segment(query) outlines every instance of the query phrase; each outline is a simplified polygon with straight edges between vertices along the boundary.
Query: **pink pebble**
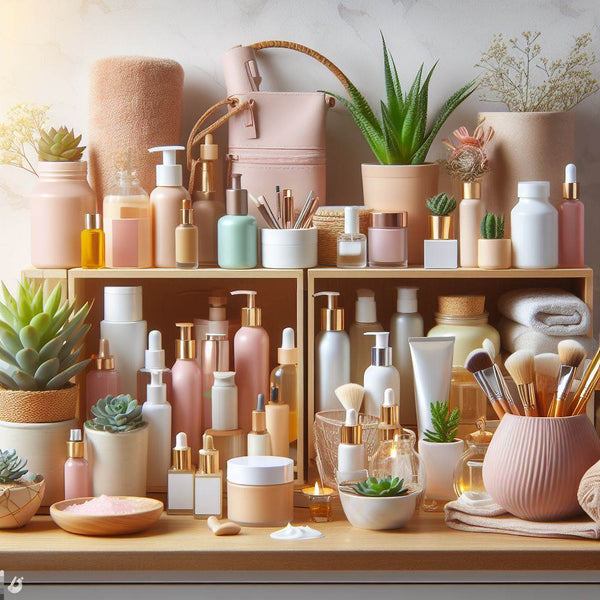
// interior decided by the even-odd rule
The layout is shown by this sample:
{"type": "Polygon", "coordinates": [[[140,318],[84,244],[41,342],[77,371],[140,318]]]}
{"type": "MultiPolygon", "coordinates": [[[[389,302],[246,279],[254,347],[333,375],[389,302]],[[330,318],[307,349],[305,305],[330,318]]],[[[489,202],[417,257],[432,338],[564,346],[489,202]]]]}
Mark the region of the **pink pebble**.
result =
{"type": "Polygon", "coordinates": [[[84,515],[103,516],[109,516],[135,513],[140,511],[146,509],[149,503],[144,499],[121,498],[113,496],[102,495],[80,504],[71,504],[64,509],[65,512],[84,515]]]}

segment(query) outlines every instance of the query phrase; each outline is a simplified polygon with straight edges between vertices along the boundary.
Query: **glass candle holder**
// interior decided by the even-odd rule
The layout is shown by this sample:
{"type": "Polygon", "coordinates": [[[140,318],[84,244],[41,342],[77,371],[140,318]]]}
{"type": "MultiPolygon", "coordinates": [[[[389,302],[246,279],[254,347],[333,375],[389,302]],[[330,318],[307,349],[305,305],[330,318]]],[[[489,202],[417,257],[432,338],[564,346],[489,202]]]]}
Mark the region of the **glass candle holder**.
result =
{"type": "Polygon", "coordinates": [[[315,482],[315,486],[312,488],[306,488],[302,490],[303,494],[309,498],[309,509],[311,522],[319,523],[328,522],[333,520],[332,513],[332,506],[331,501],[334,491],[333,489],[319,486],[318,482],[315,482]]]}

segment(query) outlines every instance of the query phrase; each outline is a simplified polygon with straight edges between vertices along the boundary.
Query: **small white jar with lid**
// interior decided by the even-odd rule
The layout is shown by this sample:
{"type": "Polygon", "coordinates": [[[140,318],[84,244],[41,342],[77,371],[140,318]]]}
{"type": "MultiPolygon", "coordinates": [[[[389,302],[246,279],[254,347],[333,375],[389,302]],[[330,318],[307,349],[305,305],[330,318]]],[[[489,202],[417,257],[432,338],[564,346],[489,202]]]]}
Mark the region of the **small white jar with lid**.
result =
{"type": "Polygon", "coordinates": [[[518,183],[518,191],[519,201],[511,212],[511,232],[513,256],[512,263],[515,268],[554,268],[558,266],[558,211],[549,203],[550,185],[548,181],[527,181],[518,183]]]}

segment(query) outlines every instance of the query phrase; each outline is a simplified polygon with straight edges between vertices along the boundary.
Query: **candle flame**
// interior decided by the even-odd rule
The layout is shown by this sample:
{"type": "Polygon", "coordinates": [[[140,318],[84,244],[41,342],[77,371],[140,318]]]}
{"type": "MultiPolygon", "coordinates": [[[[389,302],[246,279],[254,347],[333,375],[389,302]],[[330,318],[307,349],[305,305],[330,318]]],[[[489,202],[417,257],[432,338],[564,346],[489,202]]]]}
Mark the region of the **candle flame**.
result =
{"type": "Polygon", "coordinates": [[[320,495],[321,491],[319,486],[318,481],[315,481],[314,492],[315,495],[320,495]]]}

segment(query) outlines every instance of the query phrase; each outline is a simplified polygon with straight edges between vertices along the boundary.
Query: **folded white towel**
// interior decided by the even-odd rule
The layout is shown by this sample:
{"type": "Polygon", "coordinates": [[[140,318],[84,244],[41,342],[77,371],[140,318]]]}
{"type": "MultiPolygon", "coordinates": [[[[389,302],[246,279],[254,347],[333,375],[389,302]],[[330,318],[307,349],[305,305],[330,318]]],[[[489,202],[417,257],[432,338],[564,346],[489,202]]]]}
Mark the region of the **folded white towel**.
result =
{"type": "Polygon", "coordinates": [[[582,300],[565,290],[549,288],[539,289],[514,290],[503,294],[498,301],[498,309],[502,316],[521,324],[531,327],[536,330],[547,335],[569,337],[588,334],[591,324],[591,317],[589,308],[582,300]]]}
{"type": "Polygon", "coordinates": [[[539,331],[507,319],[501,319],[497,326],[501,337],[501,345],[503,349],[511,353],[520,350],[531,350],[534,354],[551,353],[557,353],[557,347],[559,342],[564,339],[572,339],[577,341],[582,344],[588,357],[592,357],[599,345],[594,338],[583,336],[561,336],[547,335],[539,331]]]}

